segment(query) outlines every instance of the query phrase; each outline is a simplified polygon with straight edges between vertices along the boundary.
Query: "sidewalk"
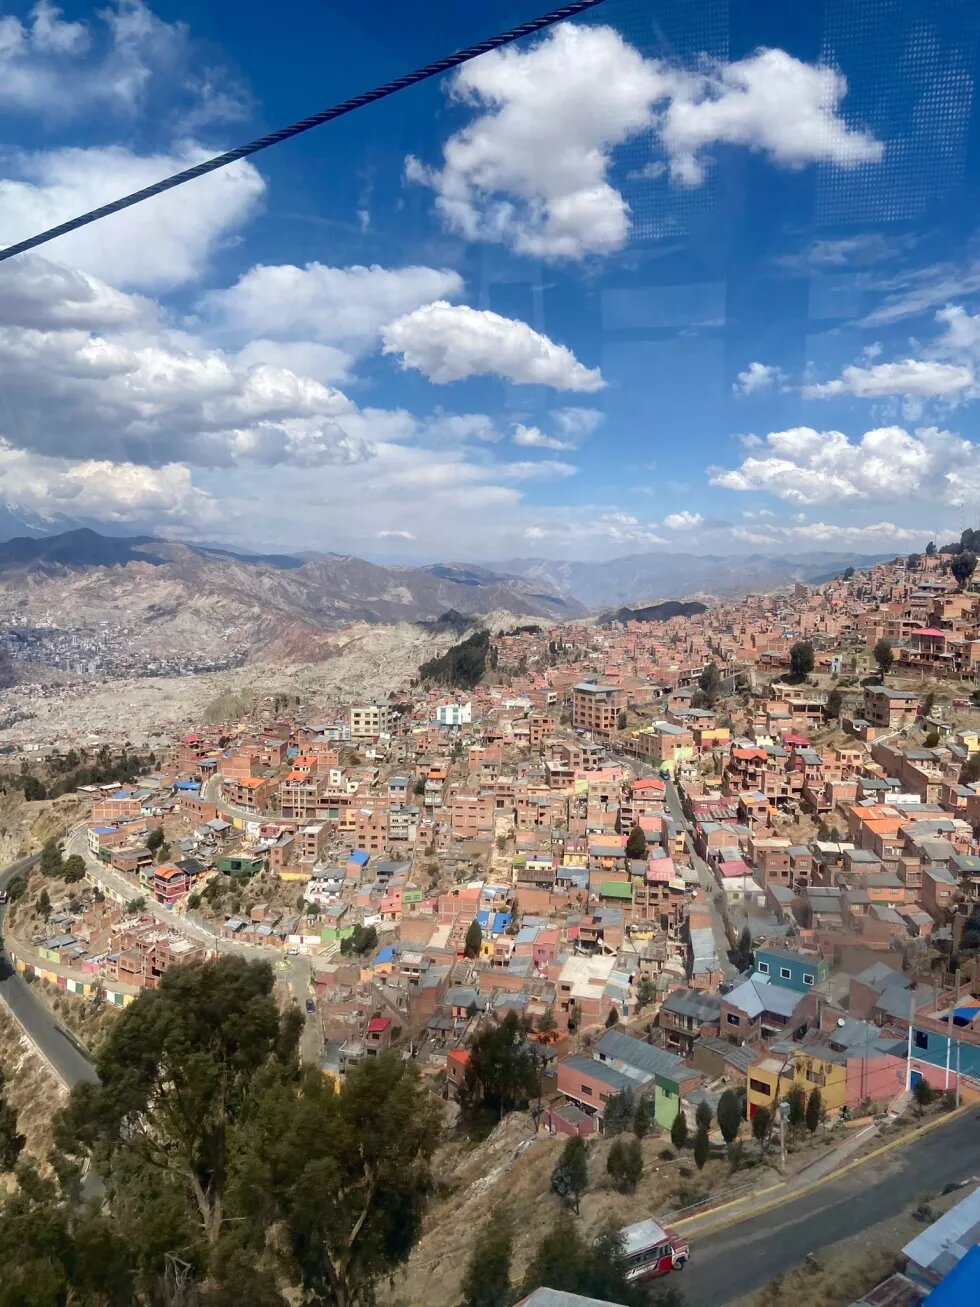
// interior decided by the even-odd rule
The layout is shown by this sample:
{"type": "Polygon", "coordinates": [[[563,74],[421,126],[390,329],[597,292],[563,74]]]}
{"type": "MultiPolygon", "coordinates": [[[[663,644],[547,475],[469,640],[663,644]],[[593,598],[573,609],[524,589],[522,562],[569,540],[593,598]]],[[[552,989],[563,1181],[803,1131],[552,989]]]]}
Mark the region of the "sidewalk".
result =
{"type": "Polygon", "coordinates": [[[689,1237],[713,1233],[766,1211],[773,1207],[801,1196],[822,1184],[848,1172],[879,1156],[901,1147],[957,1119],[976,1105],[965,1102],[960,1108],[937,1116],[913,1129],[904,1131],[863,1155],[859,1151],[878,1135],[879,1127],[875,1123],[856,1130],[851,1135],[792,1175],[745,1194],[704,1209],[699,1213],[669,1222],[689,1237]]]}

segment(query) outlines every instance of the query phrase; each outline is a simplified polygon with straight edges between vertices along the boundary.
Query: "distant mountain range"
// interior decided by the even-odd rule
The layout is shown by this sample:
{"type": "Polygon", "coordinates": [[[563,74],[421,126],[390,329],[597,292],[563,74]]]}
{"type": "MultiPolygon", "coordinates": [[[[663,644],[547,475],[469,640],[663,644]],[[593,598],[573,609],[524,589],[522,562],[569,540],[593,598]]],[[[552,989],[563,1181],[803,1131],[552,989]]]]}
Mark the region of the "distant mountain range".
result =
{"type": "Polygon", "coordinates": [[[591,611],[670,598],[684,598],[700,595],[726,595],[771,590],[797,581],[816,585],[830,580],[848,566],[866,567],[893,555],[860,555],[842,552],[810,552],[776,557],[760,554],[724,556],[652,551],[603,561],[579,561],[520,559],[485,564],[493,572],[518,577],[577,601],[591,611]]]}
{"type": "Polygon", "coordinates": [[[616,623],[625,624],[632,621],[656,623],[669,620],[675,617],[690,617],[707,611],[706,604],[696,601],[681,601],[669,600],[656,604],[638,607],[630,607],[626,606],[600,614],[598,618],[598,624],[606,626],[616,623]]]}
{"type": "Polygon", "coordinates": [[[353,556],[333,554],[249,554],[208,546],[178,543],[145,535],[122,537],[83,527],[53,535],[21,535],[0,544],[0,600],[29,621],[75,627],[104,621],[121,627],[152,626],[162,647],[212,649],[222,640],[247,649],[281,649],[300,654],[311,637],[355,623],[450,622],[457,630],[473,617],[501,612],[531,619],[568,620],[602,609],[605,620],[656,620],[700,609],[700,603],[649,603],[670,596],[726,594],[772,588],[799,580],[818,584],[849,566],[869,565],[875,557],[815,553],[776,559],[760,555],[731,558],[649,552],[599,563],[529,559],[483,565],[448,562],[416,567],[375,564],[353,556]]]}

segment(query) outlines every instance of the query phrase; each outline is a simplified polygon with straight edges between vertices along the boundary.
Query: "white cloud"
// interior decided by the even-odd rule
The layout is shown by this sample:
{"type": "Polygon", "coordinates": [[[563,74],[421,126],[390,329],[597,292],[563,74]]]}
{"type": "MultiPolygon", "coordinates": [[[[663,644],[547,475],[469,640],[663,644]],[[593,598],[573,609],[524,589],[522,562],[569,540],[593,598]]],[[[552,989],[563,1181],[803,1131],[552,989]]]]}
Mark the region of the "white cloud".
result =
{"type": "Polygon", "coordinates": [[[301,267],[290,265],[257,265],[248,270],[232,287],[207,294],[202,301],[203,310],[232,332],[257,333],[294,340],[305,339],[362,349],[374,345],[384,323],[432,301],[458,297],[464,289],[462,278],[455,271],[419,266],[388,268],[377,266],[333,267],[315,262],[301,267]]]}
{"type": "Polygon", "coordinates": [[[970,315],[962,306],[948,305],[936,313],[936,321],[945,327],[945,331],[936,343],[936,349],[958,356],[980,358],[980,314],[970,315]]]}
{"type": "Polygon", "coordinates": [[[313,378],[322,383],[340,383],[348,380],[355,359],[349,352],[334,346],[311,341],[280,341],[259,338],[249,341],[237,354],[237,362],[240,367],[247,368],[257,364],[267,364],[313,378]]]}
{"type": "MultiPolygon", "coordinates": [[[[452,97],[476,110],[471,122],[446,140],[441,168],[430,168],[411,155],[406,162],[406,178],[433,187],[444,224],[467,239],[500,242],[534,258],[573,259],[620,250],[629,237],[629,206],[608,178],[614,148],[645,132],[658,137],[673,179],[685,185],[700,185],[706,169],[705,149],[721,143],[759,150],[784,167],[824,161],[847,167],[881,158],[882,145],[867,133],[849,128],[839,114],[847,83],[837,70],[803,63],[780,50],[762,50],[736,63],[703,62],[695,72],[665,61],[646,59],[611,27],[564,25],[533,45],[490,53],[464,67],[450,83],[452,97]]],[[[666,161],[652,158],[638,170],[643,177],[658,176],[666,161]]]]}
{"type": "Polygon", "coordinates": [[[928,360],[907,359],[899,362],[878,364],[868,368],[849,366],[843,369],[841,377],[824,383],[806,385],[801,389],[805,398],[825,398],[848,394],[864,398],[876,398],[895,395],[941,398],[956,396],[973,384],[973,374],[970,368],[928,360]]]}
{"type": "Polygon", "coordinates": [[[549,416],[561,435],[573,442],[580,442],[590,436],[604,420],[604,415],[601,410],[585,407],[567,406],[562,408],[551,410],[549,416]]]}
{"type": "Polygon", "coordinates": [[[409,531],[399,530],[381,530],[376,533],[376,537],[380,539],[392,538],[410,541],[414,541],[416,538],[415,534],[409,531]]]}
{"type": "Polygon", "coordinates": [[[168,464],[155,468],[124,462],[51,458],[13,448],[6,440],[0,439],[0,490],[5,504],[54,518],[62,514],[119,523],[173,521],[202,525],[220,518],[219,504],[209,495],[193,485],[189,468],[180,464],[168,464]]]}
{"type": "Polygon", "coordinates": [[[524,447],[543,448],[555,451],[568,451],[576,448],[574,443],[545,435],[538,427],[516,424],[512,436],[513,443],[524,447]]]}
{"type": "Polygon", "coordinates": [[[44,329],[61,327],[110,328],[152,323],[159,316],[156,305],[141,296],[122,293],[97,278],[34,255],[25,255],[7,262],[0,277],[0,324],[44,329]]]}
{"type": "Polygon", "coordinates": [[[908,318],[918,316],[980,290],[980,259],[974,259],[963,264],[941,263],[918,268],[877,282],[876,289],[887,293],[881,303],[864,318],[861,325],[866,326],[890,325],[908,318]]]}
{"type": "Polygon", "coordinates": [[[247,93],[224,69],[206,66],[186,24],[164,22],[141,0],[121,0],[95,11],[96,24],[64,20],[62,11],[47,0],[38,0],[25,23],[13,16],[0,16],[0,106],[52,120],[108,111],[132,115],[158,93],[166,98],[165,109],[188,133],[206,124],[239,118],[248,103],[247,93]]]}
{"type": "Polygon", "coordinates": [[[521,481],[534,479],[565,478],[576,475],[579,469],[573,464],[564,461],[548,459],[537,461],[521,461],[509,463],[493,464],[493,474],[504,479],[521,481]]]}
{"type": "Polygon", "coordinates": [[[710,484],[742,492],[762,491],[782,500],[801,505],[844,502],[851,504],[895,503],[907,508],[917,505],[933,513],[937,504],[956,505],[974,501],[980,493],[980,447],[954,433],[931,427],[919,428],[913,434],[900,427],[877,428],[852,441],[840,431],[820,431],[804,427],[768,434],[762,453],[749,456],[736,469],[708,468],[710,484]]]}
{"type": "Polygon", "coordinates": [[[778,367],[755,361],[750,363],[747,369],[738,373],[736,381],[731,388],[736,395],[746,396],[771,389],[775,384],[784,380],[784,375],[778,367]]]}
{"type": "MultiPolygon", "coordinates": [[[[189,189],[169,192],[50,243],[51,256],[121,286],[144,288],[176,286],[199,277],[215,250],[238,230],[255,211],[264,191],[264,183],[253,165],[241,161],[189,184],[189,189]]],[[[0,245],[9,245],[207,158],[211,152],[192,144],[168,154],[138,155],[121,146],[61,149],[16,155],[7,161],[17,175],[0,179],[0,245]]]]}
{"type": "Polygon", "coordinates": [[[799,252],[781,256],[777,261],[783,266],[802,272],[850,269],[860,268],[892,259],[909,251],[920,239],[912,234],[893,236],[876,232],[859,234],[851,237],[815,240],[799,252]]]}
{"type": "Polygon", "coordinates": [[[580,511],[569,517],[556,516],[544,523],[539,521],[523,530],[524,540],[539,542],[547,540],[556,542],[559,546],[570,547],[582,542],[605,542],[614,546],[663,545],[669,542],[657,533],[654,524],[644,522],[633,515],[617,511],[602,512],[592,517],[580,511]]]}
{"type": "Polygon", "coordinates": [[[485,414],[476,413],[468,414],[448,414],[439,409],[424,423],[424,433],[434,439],[460,443],[472,439],[489,444],[500,442],[501,435],[491,417],[485,414]]]}
{"type": "Polygon", "coordinates": [[[693,529],[704,524],[704,518],[700,513],[684,510],[667,515],[664,519],[663,526],[673,530],[680,530],[693,529]]]}
{"type": "Polygon", "coordinates": [[[418,369],[432,381],[443,384],[477,375],[497,376],[515,383],[547,385],[563,390],[593,392],[606,385],[598,368],[590,369],[581,364],[567,347],[557,344],[522,322],[488,311],[436,301],[395,320],[382,329],[383,353],[401,355],[402,367],[418,369]]]}
{"type": "Polygon", "coordinates": [[[928,530],[904,527],[888,521],[861,525],[838,524],[819,522],[789,526],[766,525],[756,528],[733,528],[732,537],[741,542],[764,547],[792,543],[814,545],[831,545],[845,548],[849,547],[886,548],[892,543],[921,542],[931,534],[928,530]]]}

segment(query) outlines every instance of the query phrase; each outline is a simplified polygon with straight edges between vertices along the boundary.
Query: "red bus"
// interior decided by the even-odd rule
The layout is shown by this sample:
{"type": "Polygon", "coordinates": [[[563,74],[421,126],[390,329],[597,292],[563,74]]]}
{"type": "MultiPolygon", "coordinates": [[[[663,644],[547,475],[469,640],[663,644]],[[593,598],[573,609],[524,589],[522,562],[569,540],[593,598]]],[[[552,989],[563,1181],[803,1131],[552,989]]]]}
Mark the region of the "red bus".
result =
{"type": "Polygon", "coordinates": [[[649,1218],[624,1228],[621,1232],[624,1242],[624,1253],[627,1264],[627,1280],[634,1282],[655,1278],[683,1268],[690,1256],[689,1242],[669,1227],[662,1227],[655,1220],[649,1218]]]}

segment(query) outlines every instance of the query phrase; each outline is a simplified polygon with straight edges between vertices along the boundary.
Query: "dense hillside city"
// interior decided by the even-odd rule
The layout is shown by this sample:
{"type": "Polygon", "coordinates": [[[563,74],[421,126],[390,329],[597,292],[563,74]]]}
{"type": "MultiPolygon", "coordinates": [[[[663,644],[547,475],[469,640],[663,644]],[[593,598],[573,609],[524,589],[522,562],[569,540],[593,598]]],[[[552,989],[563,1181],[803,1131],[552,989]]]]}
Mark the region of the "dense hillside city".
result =
{"type": "MultiPolygon", "coordinates": [[[[410,1064],[441,1122],[436,1166],[454,1167],[451,1138],[510,1149],[478,1185],[447,1179],[456,1204],[502,1191],[531,1169],[599,1232],[612,1216],[630,1234],[638,1196],[677,1267],[696,1249],[686,1283],[698,1284],[698,1233],[730,1193],[765,1187],[765,1176],[843,1164],[856,1144],[980,1097],[980,698],[972,689],[980,652],[980,591],[972,589],[972,555],[930,549],[792,593],[760,594],[657,621],[520,625],[502,634],[466,633],[382,699],[339,698],[313,722],[295,694],[255,702],[242,718],[203,722],[140,755],[121,737],[92,750],[28,749],[9,759],[4,785],[49,831],[39,860],[6,879],[5,949],[15,970],[59,998],[61,1019],[107,1051],[120,1021],[187,968],[268,960],[280,1009],[296,1014],[298,1055],[341,1093],[378,1056],[410,1064]],[[584,1145],[588,1180],[572,1155],[584,1145]]],[[[395,1281],[399,1295],[454,1304],[471,1248],[468,1225],[449,1241],[435,1200],[395,1281]]],[[[535,1258],[530,1224],[508,1236],[514,1275],[535,1258]]],[[[535,1231],[555,1199],[523,1197],[535,1231]]]]}

